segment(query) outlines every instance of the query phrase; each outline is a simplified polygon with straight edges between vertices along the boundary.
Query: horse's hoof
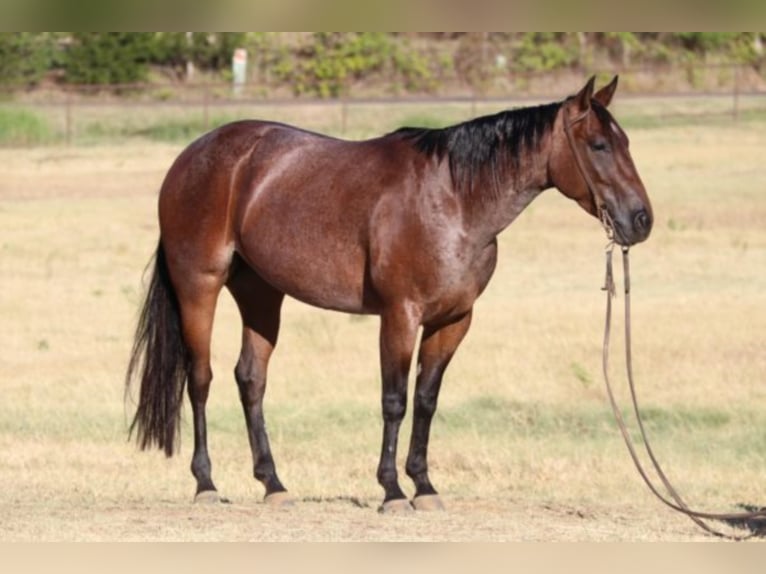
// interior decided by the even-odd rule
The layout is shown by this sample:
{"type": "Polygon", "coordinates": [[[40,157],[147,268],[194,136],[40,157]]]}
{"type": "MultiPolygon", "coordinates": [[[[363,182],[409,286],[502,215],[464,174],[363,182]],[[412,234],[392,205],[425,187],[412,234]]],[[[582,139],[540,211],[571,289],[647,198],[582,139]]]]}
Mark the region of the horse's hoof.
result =
{"type": "Polygon", "coordinates": [[[438,494],[431,494],[427,495],[422,495],[414,497],[412,501],[412,505],[416,511],[444,511],[445,507],[441,499],[438,494]]]}
{"type": "Polygon", "coordinates": [[[268,494],[264,497],[264,503],[268,506],[274,508],[286,508],[294,506],[295,502],[288,492],[284,491],[281,491],[268,494]]]}
{"type": "Polygon", "coordinates": [[[196,493],[194,500],[195,504],[216,504],[223,501],[216,490],[206,490],[196,493]]]}
{"type": "Polygon", "coordinates": [[[383,502],[377,511],[382,514],[405,514],[410,513],[414,510],[411,504],[407,499],[394,499],[383,502]]]}

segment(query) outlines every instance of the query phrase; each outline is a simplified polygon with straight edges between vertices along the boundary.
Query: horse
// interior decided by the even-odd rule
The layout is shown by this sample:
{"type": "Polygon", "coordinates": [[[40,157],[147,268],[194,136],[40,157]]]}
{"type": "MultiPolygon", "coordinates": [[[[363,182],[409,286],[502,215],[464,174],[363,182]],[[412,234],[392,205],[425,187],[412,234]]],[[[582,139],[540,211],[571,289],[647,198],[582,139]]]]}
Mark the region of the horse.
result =
{"type": "Polygon", "coordinates": [[[508,110],[439,129],[406,127],[366,141],[342,140],[273,121],[242,120],[215,128],[188,145],[169,168],[159,192],[158,207],[160,235],[146,298],[141,310],[126,376],[126,394],[136,378],[141,384],[130,432],[142,450],[157,446],[169,457],[175,453],[185,385],[192,408],[194,443],[191,471],[196,481],[195,501],[219,501],[207,446],[206,407],[212,376],[210,354],[211,334],[218,295],[225,286],[236,302],[242,321],[242,347],[234,372],[246,423],[255,477],[265,488],[264,503],[280,506],[294,502],[278,477],[264,422],[263,405],[269,359],[278,341],[281,306],[286,295],[322,309],[380,316],[379,345],[383,439],[376,477],[385,494],[380,511],[440,510],[445,507],[429,477],[427,458],[430,429],[445,371],[471,324],[473,306],[494,273],[498,250],[497,237],[541,191],[554,187],[600,221],[616,243],[627,247],[647,239],[654,220],[649,198],[629,152],[629,138],[607,109],[617,88],[618,76],[594,94],[595,75],[575,94],[557,102],[508,110]],[[408,376],[420,328],[413,420],[405,471],[414,483],[415,496],[409,501],[399,483],[396,458],[400,425],[407,407],[408,376]]]}

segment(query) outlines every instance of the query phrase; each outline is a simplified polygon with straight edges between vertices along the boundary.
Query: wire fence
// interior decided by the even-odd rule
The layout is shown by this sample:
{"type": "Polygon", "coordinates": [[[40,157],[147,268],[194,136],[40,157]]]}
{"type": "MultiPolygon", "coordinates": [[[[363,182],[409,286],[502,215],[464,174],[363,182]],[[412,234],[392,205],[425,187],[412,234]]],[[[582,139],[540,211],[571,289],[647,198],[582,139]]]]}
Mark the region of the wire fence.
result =
{"type": "MultiPolygon", "coordinates": [[[[187,141],[217,125],[242,118],[258,118],[291,123],[309,129],[347,138],[361,138],[395,129],[403,125],[437,127],[503,109],[557,100],[579,88],[588,74],[576,69],[561,72],[520,74],[500,78],[481,92],[461,86],[447,88],[439,95],[416,96],[391,94],[350,96],[337,99],[316,99],[285,97],[269,97],[263,86],[221,83],[135,84],[105,87],[83,86],[49,86],[22,93],[0,92],[0,145],[23,145],[56,144],[84,145],[138,138],[166,141],[187,141]]],[[[729,64],[712,66],[678,66],[633,68],[599,72],[601,81],[616,73],[620,74],[620,88],[614,105],[616,115],[623,125],[643,126],[694,121],[737,121],[743,119],[766,118],[766,82],[758,70],[749,66],[729,64]]]]}

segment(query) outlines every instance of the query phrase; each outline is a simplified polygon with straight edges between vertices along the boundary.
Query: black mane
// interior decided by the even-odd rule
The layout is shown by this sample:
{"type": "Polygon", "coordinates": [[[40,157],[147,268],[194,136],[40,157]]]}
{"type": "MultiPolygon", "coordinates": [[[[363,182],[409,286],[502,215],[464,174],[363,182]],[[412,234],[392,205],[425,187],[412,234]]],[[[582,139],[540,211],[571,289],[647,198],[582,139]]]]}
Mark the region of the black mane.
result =
{"type": "Polygon", "coordinates": [[[462,195],[495,196],[502,192],[501,183],[516,175],[523,152],[535,148],[544,134],[551,130],[562,101],[549,104],[505,111],[492,115],[484,116],[445,128],[435,129],[404,127],[390,134],[409,140],[422,153],[442,159],[448,157],[454,188],[462,195]]]}

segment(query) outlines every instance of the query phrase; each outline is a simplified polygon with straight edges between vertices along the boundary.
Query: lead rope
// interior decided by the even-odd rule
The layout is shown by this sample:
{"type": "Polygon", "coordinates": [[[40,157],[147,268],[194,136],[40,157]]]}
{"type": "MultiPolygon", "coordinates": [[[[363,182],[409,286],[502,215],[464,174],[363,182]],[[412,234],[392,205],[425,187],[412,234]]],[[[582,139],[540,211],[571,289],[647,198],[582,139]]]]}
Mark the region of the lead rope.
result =
{"type": "Polygon", "coordinates": [[[647,437],[639,411],[632,370],[631,332],[630,321],[630,284],[628,247],[622,246],[623,257],[625,304],[625,331],[626,367],[633,409],[645,448],[654,468],[668,493],[675,502],[669,500],[658,491],[647,474],[636,452],[622,415],[614,397],[608,373],[609,350],[611,329],[612,299],[616,294],[613,272],[612,257],[614,242],[610,241],[606,249],[606,275],[604,289],[607,293],[607,300],[602,363],[607,392],[611,407],[629,453],[638,472],[648,487],[664,504],[686,515],[705,531],[717,537],[740,541],[756,536],[757,530],[747,535],[735,535],[722,532],[713,528],[701,519],[718,520],[747,525],[748,521],[756,520],[761,521],[766,520],[766,510],[762,509],[754,512],[721,514],[694,511],[689,508],[669,481],[654,455],[647,437]]]}

